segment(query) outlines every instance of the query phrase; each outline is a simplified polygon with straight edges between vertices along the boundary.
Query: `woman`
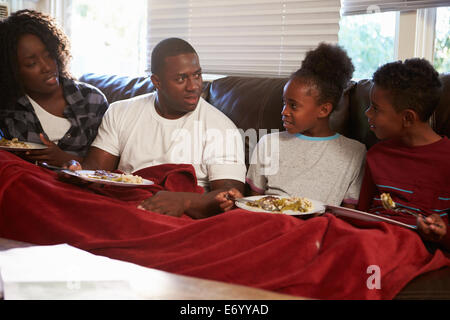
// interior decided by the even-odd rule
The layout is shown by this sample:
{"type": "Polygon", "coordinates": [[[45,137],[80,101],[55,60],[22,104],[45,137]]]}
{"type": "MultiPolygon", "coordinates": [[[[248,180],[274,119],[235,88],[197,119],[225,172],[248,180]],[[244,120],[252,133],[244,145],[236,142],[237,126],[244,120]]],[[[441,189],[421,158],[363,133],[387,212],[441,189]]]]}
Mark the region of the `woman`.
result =
{"type": "Polygon", "coordinates": [[[68,64],[71,57],[68,39],[51,17],[31,10],[22,10],[14,13],[6,19],[0,22],[0,83],[0,128],[7,139],[16,138],[23,141],[45,144],[47,148],[43,150],[29,150],[25,156],[28,160],[42,162],[59,166],[72,159],[82,160],[95,137],[103,115],[108,107],[107,99],[97,88],[75,81],[68,69],[68,64]]]}

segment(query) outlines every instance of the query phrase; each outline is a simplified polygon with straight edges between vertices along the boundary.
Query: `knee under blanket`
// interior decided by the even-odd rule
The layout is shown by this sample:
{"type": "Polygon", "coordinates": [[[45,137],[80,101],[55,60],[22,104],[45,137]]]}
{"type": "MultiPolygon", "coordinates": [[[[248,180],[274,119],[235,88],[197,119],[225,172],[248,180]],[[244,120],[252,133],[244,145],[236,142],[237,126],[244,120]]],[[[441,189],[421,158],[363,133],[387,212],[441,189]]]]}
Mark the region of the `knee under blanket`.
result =
{"type": "Polygon", "coordinates": [[[136,173],[155,182],[155,186],[140,188],[82,188],[59,181],[54,173],[26,162],[7,152],[0,151],[0,237],[23,241],[41,245],[67,243],[92,253],[174,273],[244,285],[305,297],[324,299],[392,299],[411,280],[418,275],[450,264],[450,259],[440,249],[430,254],[416,232],[382,222],[363,222],[353,225],[330,214],[306,220],[284,215],[253,213],[238,209],[201,220],[194,220],[187,217],[177,218],[140,210],[135,207],[138,202],[160,190],[202,192],[197,186],[193,168],[188,165],[166,165],[148,168],[136,173]],[[377,270],[380,282],[376,282],[377,270]]]}

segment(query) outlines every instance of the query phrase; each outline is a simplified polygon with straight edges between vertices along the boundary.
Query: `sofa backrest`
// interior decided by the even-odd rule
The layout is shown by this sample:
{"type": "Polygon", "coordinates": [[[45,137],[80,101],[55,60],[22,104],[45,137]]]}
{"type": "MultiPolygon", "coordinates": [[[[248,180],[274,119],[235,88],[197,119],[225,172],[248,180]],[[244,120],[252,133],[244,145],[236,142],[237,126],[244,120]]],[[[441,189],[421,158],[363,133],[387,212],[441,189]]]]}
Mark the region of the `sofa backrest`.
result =
{"type": "MultiPolygon", "coordinates": [[[[281,115],[283,105],[282,98],[283,87],[289,79],[285,78],[265,78],[228,76],[209,82],[204,82],[203,97],[226,115],[242,130],[255,129],[257,134],[263,134],[272,130],[283,130],[281,115]]],[[[367,119],[364,113],[369,105],[369,97],[372,84],[371,80],[362,80],[357,82],[351,82],[345,91],[337,109],[331,114],[330,123],[332,129],[350,138],[357,139],[369,148],[378,140],[369,128],[367,119]]],[[[154,91],[155,89],[149,77],[124,77],[109,75],[85,74],[79,80],[95,86],[103,92],[110,103],[154,91]]],[[[442,74],[441,78],[443,85],[443,91],[440,103],[430,121],[433,128],[437,133],[450,137],[450,74],[442,74]]],[[[247,142],[246,149],[254,147],[247,142]]],[[[250,152],[246,152],[247,157],[250,152]]]]}
{"type": "Polygon", "coordinates": [[[91,73],[82,75],[79,79],[79,81],[93,85],[103,92],[110,104],[116,101],[123,100],[136,96],[151,92],[155,90],[154,86],[149,77],[134,77],[111,75],[103,75],[91,73]]]}

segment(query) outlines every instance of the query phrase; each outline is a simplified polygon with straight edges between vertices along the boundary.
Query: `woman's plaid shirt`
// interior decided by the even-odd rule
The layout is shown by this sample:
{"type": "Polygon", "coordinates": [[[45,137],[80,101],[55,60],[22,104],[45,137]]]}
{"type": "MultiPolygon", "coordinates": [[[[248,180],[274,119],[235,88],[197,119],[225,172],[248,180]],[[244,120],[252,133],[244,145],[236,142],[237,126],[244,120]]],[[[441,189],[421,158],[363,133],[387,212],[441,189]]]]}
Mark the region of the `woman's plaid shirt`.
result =
{"type": "MultiPolygon", "coordinates": [[[[68,119],[71,124],[70,128],[64,136],[59,140],[58,145],[60,149],[73,154],[84,157],[89,147],[97,135],[97,130],[108,107],[108,103],[103,93],[99,90],[91,85],[67,79],[61,78],[65,98],[68,104],[63,113],[64,117],[68,119]]],[[[43,133],[48,138],[43,130],[40,122],[34,111],[33,107],[27,97],[23,96],[18,100],[14,106],[0,106],[0,128],[8,139],[17,138],[22,141],[38,143],[42,143],[38,134],[43,133]]]]}

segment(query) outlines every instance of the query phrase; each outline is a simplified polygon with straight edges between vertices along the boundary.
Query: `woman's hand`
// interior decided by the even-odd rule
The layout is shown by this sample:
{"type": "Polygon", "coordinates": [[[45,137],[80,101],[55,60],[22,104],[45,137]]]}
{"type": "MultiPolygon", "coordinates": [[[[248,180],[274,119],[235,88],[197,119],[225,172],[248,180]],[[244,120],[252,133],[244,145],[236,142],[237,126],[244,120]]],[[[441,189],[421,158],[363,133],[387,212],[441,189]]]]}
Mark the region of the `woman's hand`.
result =
{"type": "Polygon", "coordinates": [[[62,167],[71,171],[83,170],[82,166],[78,161],[74,160],[72,160],[65,162],[62,166],[62,167]]]}
{"type": "Polygon", "coordinates": [[[70,160],[72,160],[75,156],[65,152],[59,148],[56,144],[51,141],[47,140],[41,132],[40,137],[43,144],[47,146],[47,149],[37,150],[30,150],[25,153],[26,159],[36,162],[36,161],[41,162],[45,162],[50,165],[57,166],[62,166],[70,160]]]}
{"type": "Polygon", "coordinates": [[[442,219],[438,214],[434,214],[427,217],[418,217],[417,222],[418,232],[423,239],[427,241],[437,242],[441,240],[445,236],[447,232],[447,227],[445,223],[442,219]]]}

